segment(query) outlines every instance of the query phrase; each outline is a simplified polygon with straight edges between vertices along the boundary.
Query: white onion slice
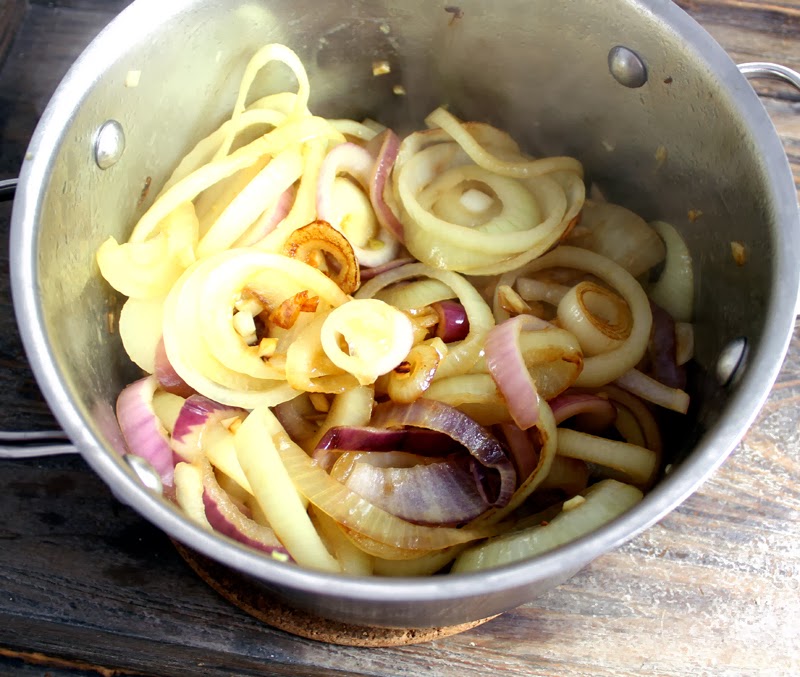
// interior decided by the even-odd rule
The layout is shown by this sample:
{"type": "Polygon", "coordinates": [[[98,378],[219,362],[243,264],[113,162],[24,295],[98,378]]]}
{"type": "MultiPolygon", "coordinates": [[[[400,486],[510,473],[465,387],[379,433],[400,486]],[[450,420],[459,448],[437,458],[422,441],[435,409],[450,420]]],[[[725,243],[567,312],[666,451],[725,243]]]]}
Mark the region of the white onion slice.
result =
{"type": "Polygon", "coordinates": [[[628,391],[648,401],[676,412],[683,414],[687,413],[690,401],[689,395],[685,391],[667,386],[636,369],[632,369],[615,380],[616,384],[628,391]]]}
{"type": "Polygon", "coordinates": [[[594,531],[615,519],[642,500],[642,492],[634,487],[612,480],[604,480],[591,487],[585,494],[585,500],[579,507],[560,513],[545,526],[536,526],[526,530],[493,538],[485,543],[470,548],[459,555],[452,568],[452,573],[463,573],[493,568],[535,556],[554,549],[594,531]]]}
{"type": "Polygon", "coordinates": [[[659,279],[650,289],[649,294],[654,301],[668,312],[678,322],[690,322],[692,318],[694,298],[694,277],[692,257],[683,239],[673,226],[665,222],[655,221],[650,224],[661,237],[666,245],[666,260],[664,269],[659,279]]]}

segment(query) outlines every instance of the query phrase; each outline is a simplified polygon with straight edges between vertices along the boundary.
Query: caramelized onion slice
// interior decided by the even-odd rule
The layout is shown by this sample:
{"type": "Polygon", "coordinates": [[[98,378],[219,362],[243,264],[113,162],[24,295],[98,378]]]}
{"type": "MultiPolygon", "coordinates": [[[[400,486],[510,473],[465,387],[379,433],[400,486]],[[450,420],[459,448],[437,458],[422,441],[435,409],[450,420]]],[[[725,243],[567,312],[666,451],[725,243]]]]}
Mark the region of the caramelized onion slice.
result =
{"type": "Polygon", "coordinates": [[[317,220],[294,231],[285,242],[282,252],[287,257],[297,259],[313,267],[320,269],[340,287],[345,294],[352,294],[360,285],[360,268],[353,249],[346,237],[325,221],[317,220]]]}

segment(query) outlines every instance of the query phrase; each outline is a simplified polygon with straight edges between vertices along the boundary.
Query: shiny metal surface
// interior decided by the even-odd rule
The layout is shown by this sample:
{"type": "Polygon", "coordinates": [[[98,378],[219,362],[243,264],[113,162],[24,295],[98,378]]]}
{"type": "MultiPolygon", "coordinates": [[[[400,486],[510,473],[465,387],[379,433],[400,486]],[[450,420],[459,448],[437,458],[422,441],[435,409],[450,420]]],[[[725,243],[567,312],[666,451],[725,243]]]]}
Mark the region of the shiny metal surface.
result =
{"type": "Polygon", "coordinates": [[[13,199],[18,181],[17,179],[7,179],[5,180],[0,180],[0,201],[4,201],[13,199]]]}
{"type": "MultiPolygon", "coordinates": [[[[702,29],[669,0],[565,0],[560,3],[464,0],[459,18],[425,0],[396,3],[385,0],[232,0],[222,3],[193,0],[138,0],[101,34],[73,67],[42,117],[23,168],[13,216],[12,275],[15,309],[31,364],[52,410],[83,455],[119,498],[181,542],[240,571],[290,604],[331,618],[359,624],[416,627],[462,623],[510,609],[561,583],[591,560],[647,528],[682,501],[725,459],[755,417],[775,378],[792,331],[800,277],[796,252],[800,251],[796,195],[785,154],[763,107],[735,65],[702,29]],[[412,580],[354,579],[321,574],[274,562],[223,537],[202,530],[145,487],[128,464],[112,407],[119,390],[137,375],[124,354],[118,335],[108,333],[107,316],[119,310],[119,299],[100,278],[93,258],[97,247],[109,234],[124,240],[149,201],[137,204],[148,179],[157,187],[197,139],[220,123],[231,107],[246,60],[263,42],[282,41],[300,53],[312,83],[311,109],[324,116],[375,117],[403,132],[422,125],[423,116],[443,102],[463,118],[488,120],[512,133],[533,154],[575,154],[607,196],[645,216],[674,222],[689,246],[696,264],[696,353],[699,369],[691,421],[674,451],[673,471],[636,508],[596,533],[534,560],[483,573],[412,580]],[[617,86],[608,70],[608,54],[622,35],[647,64],[649,81],[637,90],[617,86]],[[95,129],[110,118],[124,126],[128,148],[118,163],[101,172],[90,153],[95,129]],[[722,388],[713,374],[720,353],[736,337],[746,337],[750,347],[747,365],[736,385],[722,388]],[[747,266],[737,266],[730,256],[730,240],[743,241],[750,253],[747,266]],[[388,61],[392,73],[376,78],[371,73],[374,61],[388,61]],[[124,87],[127,72],[142,71],[137,88],[124,87]],[[686,218],[689,209],[703,211],[697,223],[686,218]]],[[[257,92],[290,85],[277,67],[256,80],[257,92]]]]}
{"type": "Polygon", "coordinates": [[[163,486],[161,478],[156,470],[142,457],[127,453],[124,457],[125,461],[131,468],[145,487],[150,490],[159,495],[163,494],[163,486]]]}
{"type": "Polygon", "coordinates": [[[631,88],[638,88],[643,86],[647,81],[647,71],[646,66],[640,57],[633,51],[623,46],[617,45],[610,50],[608,56],[608,61],[609,71],[616,81],[624,86],[631,88]]]}
{"type": "Polygon", "coordinates": [[[125,136],[124,131],[120,123],[115,120],[110,120],[102,124],[97,133],[94,142],[94,153],[95,161],[100,169],[108,169],[120,160],[125,149],[125,136]]]}
{"type": "Polygon", "coordinates": [[[716,365],[716,375],[720,385],[725,386],[729,385],[737,380],[746,364],[747,350],[747,341],[743,336],[733,340],[725,346],[721,352],[716,365]]]}

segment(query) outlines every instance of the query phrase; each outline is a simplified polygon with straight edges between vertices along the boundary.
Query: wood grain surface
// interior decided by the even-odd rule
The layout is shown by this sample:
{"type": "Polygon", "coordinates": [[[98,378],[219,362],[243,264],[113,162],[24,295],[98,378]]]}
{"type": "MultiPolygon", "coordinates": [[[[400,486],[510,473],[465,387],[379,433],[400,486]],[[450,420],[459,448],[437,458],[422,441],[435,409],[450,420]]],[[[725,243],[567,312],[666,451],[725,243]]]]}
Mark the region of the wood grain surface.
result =
{"type": "MultiPolygon", "coordinates": [[[[106,486],[76,457],[0,462],[0,675],[325,675],[433,675],[467,677],[488,675],[800,675],[800,329],[796,328],[787,360],[767,402],[749,433],[721,469],[677,510],[632,542],[601,558],[565,584],[536,600],[466,633],[415,646],[375,649],[334,646],[297,638],[265,626],[222,599],[193,574],[161,532],[115,500],[106,486]]],[[[57,82],[85,45],[126,4],[126,0],[35,0],[24,4],[0,0],[0,17],[21,17],[4,63],[0,63],[0,179],[15,175],[34,126],[57,82]],[[23,14],[5,14],[12,5],[25,5],[23,14]]],[[[800,1],[687,0],[680,3],[728,50],[736,61],[773,60],[800,69],[800,1]]],[[[0,429],[46,429],[55,426],[28,370],[14,324],[9,292],[7,239],[10,205],[0,207],[0,429]]],[[[784,143],[800,187],[800,94],[783,85],[759,81],[756,85],[784,143]]],[[[7,29],[0,22],[0,57],[7,29]]]]}

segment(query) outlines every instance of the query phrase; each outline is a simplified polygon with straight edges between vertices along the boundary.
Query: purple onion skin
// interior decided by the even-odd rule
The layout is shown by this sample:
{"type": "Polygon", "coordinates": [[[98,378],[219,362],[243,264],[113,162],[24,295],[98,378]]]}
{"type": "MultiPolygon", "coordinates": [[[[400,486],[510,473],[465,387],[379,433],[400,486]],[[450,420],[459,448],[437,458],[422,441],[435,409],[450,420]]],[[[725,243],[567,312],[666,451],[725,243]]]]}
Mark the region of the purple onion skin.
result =
{"type": "Polygon", "coordinates": [[[216,504],[206,491],[203,495],[203,499],[205,507],[206,517],[213,528],[217,531],[245,545],[266,553],[279,561],[286,562],[292,562],[294,561],[284,547],[264,543],[253,539],[241,533],[219,510],[216,504]]]}
{"type": "Polygon", "coordinates": [[[437,313],[440,320],[436,330],[436,335],[446,343],[462,340],[469,334],[470,327],[466,312],[462,304],[455,301],[447,300],[435,303],[432,306],[437,313]]]}
{"type": "Polygon", "coordinates": [[[684,390],[686,386],[686,371],[684,367],[677,365],[675,329],[675,322],[671,315],[665,310],[651,301],[650,303],[653,319],[650,341],[648,348],[650,363],[649,375],[656,380],[669,387],[684,390]]]}
{"type": "Polygon", "coordinates": [[[370,427],[353,427],[343,426],[331,428],[321,439],[317,445],[316,450],[337,451],[404,451],[429,456],[442,456],[465,448],[446,434],[428,430],[411,428],[393,429],[370,427]]]}

